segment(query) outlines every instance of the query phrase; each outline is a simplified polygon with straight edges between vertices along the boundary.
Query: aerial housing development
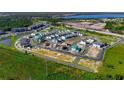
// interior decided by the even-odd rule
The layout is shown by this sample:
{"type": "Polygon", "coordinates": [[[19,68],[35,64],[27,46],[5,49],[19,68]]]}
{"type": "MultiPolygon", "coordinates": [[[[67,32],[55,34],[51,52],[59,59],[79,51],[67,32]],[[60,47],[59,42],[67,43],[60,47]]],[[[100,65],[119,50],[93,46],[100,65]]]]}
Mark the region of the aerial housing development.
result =
{"type": "MultiPolygon", "coordinates": [[[[96,64],[100,64],[100,61],[103,60],[104,54],[103,54],[106,48],[108,48],[110,45],[106,43],[104,43],[100,41],[93,37],[89,36],[86,35],[76,31],[72,31],[67,29],[68,30],[63,30],[55,29],[51,31],[46,33],[41,32],[31,33],[30,35],[22,37],[17,41],[16,46],[19,49],[43,56],[46,56],[55,59],[57,59],[57,61],[61,61],[62,64],[70,64],[68,65],[73,66],[77,68],[79,64],[80,67],[79,68],[82,69],[84,69],[80,66],[81,62],[79,62],[81,58],[97,61],[99,62],[96,64]],[[75,66],[76,64],[77,66],[75,66]]],[[[89,69],[89,68],[87,69],[93,71],[97,71],[97,68],[89,69]]]]}
{"type": "MultiPolygon", "coordinates": [[[[36,75],[38,75],[39,79],[53,79],[57,78],[68,79],[66,78],[73,79],[90,79],[88,78],[95,79],[114,79],[116,78],[123,79],[123,70],[121,70],[123,63],[123,53],[120,49],[124,50],[123,49],[124,41],[124,37],[122,27],[117,28],[116,25],[123,26],[123,18],[98,18],[100,19],[94,18],[72,18],[72,16],[65,18],[65,16],[61,14],[61,16],[54,19],[54,18],[50,17],[45,18],[41,16],[28,18],[26,19],[28,24],[27,25],[25,21],[25,26],[20,26],[22,24],[20,24],[16,26],[11,25],[3,27],[1,25],[0,36],[0,50],[3,51],[7,49],[6,54],[9,49],[9,53],[6,55],[11,55],[9,60],[5,63],[10,62],[8,63],[14,62],[15,66],[17,63],[16,69],[19,69],[20,67],[24,67],[23,70],[27,69],[31,69],[31,71],[33,67],[33,72],[32,70],[33,75],[30,73],[29,77],[25,75],[25,79],[33,79],[33,77],[38,78],[34,76],[36,73],[40,73],[36,75]],[[39,69],[42,69],[42,76],[41,74],[39,69]],[[11,50],[14,54],[9,54],[11,50]],[[116,52],[118,56],[116,58],[116,52]],[[119,74],[116,72],[120,71],[119,74]],[[15,53],[14,52],[18,52],[17,54],[15,53]],[[27,65],[22,65],[25,64],[27,65]]],[[[3,59],[5,56],[5,52],[2,53],[4,54],[3,59]]],[[[2,62],[3,62],[1,58],[0,60],[2,62]]],[[[23,21],[22,20],[23,25],[24,25],[23,21]]],[[[20,16],[19,19],[17,20],[20,20],[20,16]]],[[[51,14],[46,14],[49,15],[51,14]]]]}

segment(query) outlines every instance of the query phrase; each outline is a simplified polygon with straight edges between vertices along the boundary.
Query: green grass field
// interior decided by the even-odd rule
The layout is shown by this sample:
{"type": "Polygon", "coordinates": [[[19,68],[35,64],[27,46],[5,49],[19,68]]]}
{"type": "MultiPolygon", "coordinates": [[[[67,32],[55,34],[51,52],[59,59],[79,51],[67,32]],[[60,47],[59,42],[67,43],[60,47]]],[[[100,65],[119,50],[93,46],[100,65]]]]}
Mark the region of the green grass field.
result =
{"type": "Polygon", "coordinates": [[[103,64],[103,66],[101,70],[101,73],[110,75],[115,76],[116,74],[124,76],[124,43],[120,44],[119,44],[109,49],[106,53],[105,58],[103,64]]]}
{"type": "Polygon", "coordinates": [[[11,49],[7,47],[2,47],[1,45],[0,50],[0,79],[15,80],[16,79],[34,79],[38,80],[39,79],[43,80],[48,79],[80,79],[82,76],[84,72],[85,71],[83,71],[73,68],[60,64],[54,63],[56,62],[49,61],[43,58],[39,58],[32,55],[19,52],[15,50],[11,49]],[[47,70],[46,69],[46,60],[47,62],[47,70]],[[47,76],[46,77],[46,72],[47,72],[47,76]]]}

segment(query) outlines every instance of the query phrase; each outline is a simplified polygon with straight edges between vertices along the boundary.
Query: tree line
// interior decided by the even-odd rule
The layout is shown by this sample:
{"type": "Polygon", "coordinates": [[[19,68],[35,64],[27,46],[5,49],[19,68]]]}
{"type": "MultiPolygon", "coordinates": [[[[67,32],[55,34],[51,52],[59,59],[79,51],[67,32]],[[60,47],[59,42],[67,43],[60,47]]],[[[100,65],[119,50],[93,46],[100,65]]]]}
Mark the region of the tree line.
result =
{"type": "Polygon", "coordinates": [[[33,23],[31,19],[31,17],[24,17],[12,16],[9,16],[5,17],[0,17],[0,30],[9,31],[10,31],[12,27],[13,28],[26,27],[32,25],[33,23]]]}
{"type": "Polygon", "coordinates": [[[124,23],[109,22],[109,20],[106,24],[105,28],[110,30],[111,32],[120,34],[124,34],[124,23]]]}

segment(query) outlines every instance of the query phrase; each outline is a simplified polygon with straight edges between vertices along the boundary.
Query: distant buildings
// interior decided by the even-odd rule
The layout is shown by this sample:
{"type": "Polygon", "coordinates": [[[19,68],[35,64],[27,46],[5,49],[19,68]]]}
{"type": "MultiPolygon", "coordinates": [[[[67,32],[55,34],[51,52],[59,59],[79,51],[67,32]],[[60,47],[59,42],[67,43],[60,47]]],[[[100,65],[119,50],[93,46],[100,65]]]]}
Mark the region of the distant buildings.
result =
{"type": "Polygon", "coordinates": [[[42,42],[45,41],[45,36],[43,34],[39,33],[38,33],[34,35],[34,41],[38,42],[42,42]]]}
{"type": "Polygon", "coordinates": [[[2,35],[6,34],[5,31],[1,30],[0,31],[0,35],[2,35]]]}
{"type": "Polygon", "coordinates": [[[31,34],[34,38],[35,41],[40,42],[45,41],[49,41],[53,43],[60,43],[61,41],[61,43],[65,41],[67,39],[72,38],[78,36],[82,35],[81,36],[84,34],[75,33],[74,31],[64,30],[66,31],[52,31],[48,33],[43,33],[31,34]]]}
{"type": "Polygon", "coordinates": [[[94,42],[96,40],[94,39],[87,39],[86,42],[88,44],[90,44],[94,42]]]}
{"type": "Polygon", "coordinates": [[[30,25],[29,29],[32,30],[42,29],[45,25],[46,24],[36,24],[31,26],[30,25]]]}
{"type": "Polygon", "coordinates": [[[16,32],[23,32],[35,30],[40,30],[45,28],[49,26],[48,24],[44,24],[40,23],[41,24],[35,24],[28,27],[15,28],[12,28],[11,31],[15,33],[16,32]]]}
{"type": "Polygon", "coordinates": [[[97,42],[96,42],[91,45],[98,48],[105,48],[109,45],[107,43],[97,42]]]}
{"type": "Polygon", "coordinates": [[[23,28],[12,28],[11,31],[14,32],[25,32],[30,30],[26,27],[21,27],[23,28]]]}
{"type": "Polygon", "coordinates": [[[26,38],[22,38],[20,41],[20,45],[25,48],[30,47],[31,47],[30,39],[29,39],[25,37],[26,38]]]}

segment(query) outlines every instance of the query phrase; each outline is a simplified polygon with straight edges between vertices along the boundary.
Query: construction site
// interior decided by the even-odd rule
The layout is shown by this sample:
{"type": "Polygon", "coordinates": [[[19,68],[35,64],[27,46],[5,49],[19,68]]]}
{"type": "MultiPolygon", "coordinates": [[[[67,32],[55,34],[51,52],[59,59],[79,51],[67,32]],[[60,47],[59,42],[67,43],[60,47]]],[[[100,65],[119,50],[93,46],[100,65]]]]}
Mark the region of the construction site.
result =
{"type": "Polygon", "coordinates": [[[97,69],[103,59],[104,55],[103,54],[105,49],[109,47],[110,45],[106,43],[104,43],[91,36],[88,36],[84,34],[77,31],[65,30],[64,30],[55,29],[48,32],[36,32],[31,34],[27,36],[24,36],[17,41],[16,43],[16,47],[21,50],[26,51],[39,56],[44,57],[51,60],[51,59],[55,60],[59,63],[65,64],[70,66],[78,68],[83,70],[87,70],[91,72],[98,72],[97,69]]]}

